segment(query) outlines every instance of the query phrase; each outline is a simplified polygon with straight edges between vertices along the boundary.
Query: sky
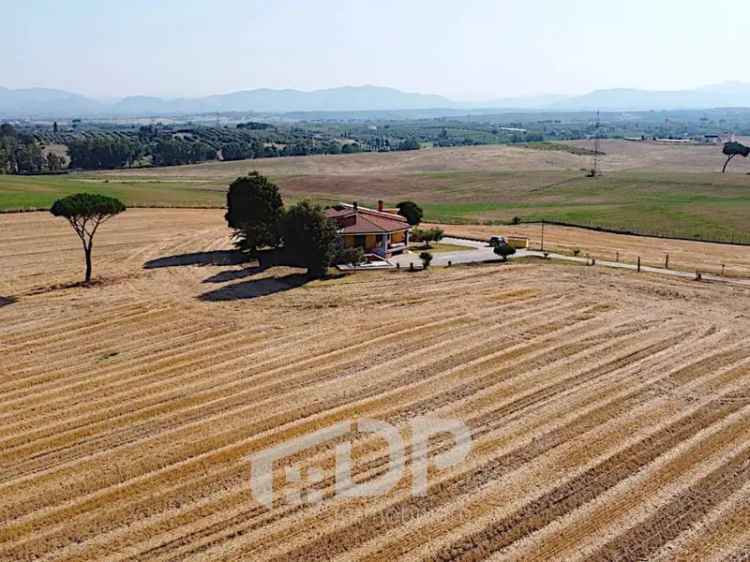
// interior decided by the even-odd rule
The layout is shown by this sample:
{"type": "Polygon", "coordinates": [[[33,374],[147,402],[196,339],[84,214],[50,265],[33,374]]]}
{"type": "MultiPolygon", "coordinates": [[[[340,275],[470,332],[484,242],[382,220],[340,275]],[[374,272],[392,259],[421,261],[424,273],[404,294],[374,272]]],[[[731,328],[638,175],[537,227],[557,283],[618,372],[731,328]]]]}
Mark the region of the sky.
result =
{"type": "Polygon", "coordinates": [[[680,89],[727,81],[750,81],[750,66],[742,59],[747,47],[747,0],[273,0],[126,0],[0,0],[3,23],[0,87],[13,88],[43,87],[63,89],[100,98],[139,95],[193,97],[256,88],[290,88],[308,90],[341,86],[370,84],[473,101],[542,94],[580,94],[606,88],[680,89]]]}

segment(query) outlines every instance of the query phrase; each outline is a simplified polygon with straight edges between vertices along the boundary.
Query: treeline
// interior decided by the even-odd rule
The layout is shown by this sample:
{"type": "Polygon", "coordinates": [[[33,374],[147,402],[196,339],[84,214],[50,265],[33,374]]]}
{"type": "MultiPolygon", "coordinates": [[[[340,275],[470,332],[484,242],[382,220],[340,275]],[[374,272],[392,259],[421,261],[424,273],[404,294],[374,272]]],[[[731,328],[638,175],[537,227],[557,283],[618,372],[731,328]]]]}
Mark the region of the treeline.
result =
{"type": "MultiPolygon", "coordinates": [[[[146,142],[135,140],[122,140],[107,138],[73,141],[68,144],[71,169],[84,169],[91,170],[123,168],[141,165],[170,166],[189,164],[219,159],[227,161],[288,156],[303,156],[315,154],[345,154],[361,152],[363,148],[357,143],[340,144],[335,142],[315,143],[299,142],[283,146],[269,145],[259,141],[251,142],[232,142],[220,145],[218,150],[211,145],[198,140],[175,137],[166,137],[146,142]]],[[[403,148],[408,151],[414,148],[403,148]]]]}
{"type": "Polygon", "coordinates": [[[18,133],[14,127],[8,124],[1,124],[0,129],[0,174],[39,174],[60,171],[64,165],[64,159],[51,152],[45,155],[42,147],[32,136],[18,133]]]}

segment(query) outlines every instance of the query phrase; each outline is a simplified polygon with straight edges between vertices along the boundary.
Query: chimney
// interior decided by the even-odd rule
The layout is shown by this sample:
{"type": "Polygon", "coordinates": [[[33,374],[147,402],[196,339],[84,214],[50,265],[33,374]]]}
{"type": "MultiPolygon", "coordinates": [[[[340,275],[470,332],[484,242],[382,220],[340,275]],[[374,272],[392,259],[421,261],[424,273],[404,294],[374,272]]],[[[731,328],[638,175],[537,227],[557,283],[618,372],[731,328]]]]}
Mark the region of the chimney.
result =
{"type": "Polygon", "coordinates": [[[378,203],[378,210],[379,212],[383,212],[384,208],[384,204],[383,200],[379,200],[378,203]]]}
{"type": "Polygon", "coordinates": [[[354,211],[357,212],[358,210],[358,202],[356,201],[354,201],[352,205],[354,211]]]}

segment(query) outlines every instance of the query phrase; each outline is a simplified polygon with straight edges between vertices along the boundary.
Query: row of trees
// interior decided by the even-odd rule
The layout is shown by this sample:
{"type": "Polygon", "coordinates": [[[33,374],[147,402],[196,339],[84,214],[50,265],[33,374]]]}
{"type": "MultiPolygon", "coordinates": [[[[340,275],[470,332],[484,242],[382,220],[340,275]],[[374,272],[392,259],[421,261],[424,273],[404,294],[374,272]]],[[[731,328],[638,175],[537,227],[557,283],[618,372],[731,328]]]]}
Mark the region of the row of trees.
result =
{"type": "Polygon", "coordinates": [[[19,134],[14,127],[8,124],[2,124],[0,128],[0,174],[36,174],[60,171],[63,167],[64,163],[62,158],[51,152],[45,155],[43,149],[31,136],[19,134]]]}
{"type": "Polygon", "coordinates": [[[97,138],[72,142],[67,145],[70,159],[70,168],[77,169],[113,169],[131,166],[144,155],[144,147],[140,143],[121,139],[97,138]]]}

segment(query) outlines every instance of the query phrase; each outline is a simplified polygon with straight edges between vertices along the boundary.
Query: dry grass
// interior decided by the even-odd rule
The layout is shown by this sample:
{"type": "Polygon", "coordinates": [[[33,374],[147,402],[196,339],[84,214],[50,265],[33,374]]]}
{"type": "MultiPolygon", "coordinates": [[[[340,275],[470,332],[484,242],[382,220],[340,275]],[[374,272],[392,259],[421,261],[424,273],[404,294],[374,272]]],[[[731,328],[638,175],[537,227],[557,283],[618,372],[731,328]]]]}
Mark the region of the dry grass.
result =
{"type": "MultiPolygon", "coordinates": [[[[232,180],[254,168],[264,175],[277,177],[288,176],[329,176],[401,174],[458,171],[472,172],[576,170],[591,166],[591,157],[560,151],[541,151],[505,145],[484,146],[452,148],[438,148],[413,152],[367,153],[352,155],[319,155],[304,157],[290,157],[229,162],[213,162],[178,167],[102,172],[98,175],[109,177],[114,176],[174,179],[188,178],[209,180],[232,180]]],[[[713,172],[720,171],[723,164],[720,147],[712,146],[679,146],[604,140],[601,149],[606,155],[601,159],[604,171],[644,170],[713,172]]],[[[750,164],[737,162],[732,173],[743,173],[750,170],[750,164]]],[[[590,148],[590,141],[576,141],[569,144],[590,148]]]]}
{"type": "MultiPolygon", "coordinates": [[[[103,227],[97,248],[96,272],[106,281],[90,288],[72,287],[81,274],[81,255],[70,228],[45,214],[2,215],[0,226],[10,241],[0,250],[3,264],[0,317],[0,560],[311,560],[480,560],[494,555],[506,560],[703,560],[740,555],[748,542],[746,525],[750,492],[750,325],[747,314],[750,294],[742,289],[597,269],[522,265],[455,268],[416,273],[376,272],[301,285],[294,270],[260,271],[232,263],[220,211],[132,210],[103,227]],[[295,509],[281,503],[266,511],[250,495],[247,455],[342,420],[371,417],[404,426],[419,413],[463,419],[471,428],[475,447],[466,463],[431,475],[429,495],[412,499],[407,479],[387,497],[295,509]]],[[[384,443],[358,433],[353,438],[358,478],[376,477],[384,462],[384,443]]],[[[294,459],[307,466],[331,466],[331,449],[320,447],[294,459]]],[[[319,487],[326,498],[333,492],[330,472],[319,487]]]]}

